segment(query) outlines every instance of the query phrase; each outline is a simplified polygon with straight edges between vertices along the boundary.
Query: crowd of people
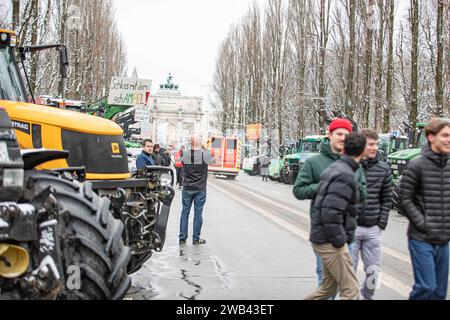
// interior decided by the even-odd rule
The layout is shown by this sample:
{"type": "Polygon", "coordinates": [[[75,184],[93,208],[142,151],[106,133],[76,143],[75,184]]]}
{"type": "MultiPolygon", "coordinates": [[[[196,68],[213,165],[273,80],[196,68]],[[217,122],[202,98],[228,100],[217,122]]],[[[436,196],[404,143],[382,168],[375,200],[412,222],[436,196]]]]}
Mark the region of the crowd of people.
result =
{"type": "MultiPolygon", "coordinates": [[[[329,134],[329,141],[322,144],[320,154],[307,160],[302,167],[293,189],[294,196],[300,200],[311,199],[310,214],[311,218],[310,239],[316,258],[316,268],[318,280],[318,288],[304,299],[311,300],[334,299],[339,292],[340,299],[353,300],[372,300],[377,287],[382,260],[382,235],[387,226],[393,199],[392,172],[388,165],[382,162],[378,150],[378,134],[374,130],[366,129],[359,133],[353,132],[352,124],[344,119],[337,119],[330,123],[329,134]],[[360,255],[364,265],[365,279],[360,289],[356,274],[360,255]]],[[[434,119],[426,128],[427,143],[425,143],[419,157],[409,162],[398,185],[399,198],[399,212],[410,220],[407,236],[414,276],[414,283],[409,299],[414,300],[445,300],[447,293],[449,268],[450,212],[450,123],[444,120],[434,119]]]]}
{"type": "Polygon", "coordinates": [[[136,166],[137,170],[141,170],[148,166],[158,166],[175,167],[176,171],[176,183],[182,191],[182,210],[180,220],[180,228],[179,241],[180,245],[186,244],[188,236],[188,228],[189,218],[192,206],[194,206],[194,214],[192,240],[194,245],[201,245],[206,243],[206,240],[201,238],[201,230],[203,223],[203,208],[205,204],[207,195],[207,189],[208,165],[214,163],[214,159],[210,152],[203,147],[199,136],[191,136],[188,150],[183,145],[175,152],[172,145],[165,149],[158,144],[154,145],[152,139],[145,139],[142,144],[142,151],[136,159],[136,166]]]}
{"type": "MultiPolygon", "coordinates": [[[[302,166],[293,188],[293,194],[299,200],[311,200],[310,213],[310,240],[316,259],[317,289],[305,298],[309,300],[334,299],[338,294],[342,300],[373,300],[377,288],[382,261],[383,233],[387,226],[393,203],[393,178],[391,168],[381,159],[378,147],[379,137],[376,131],[370,129],[354,132],[352,123],[345,119],[334,119],[329,126],[329,139],[322,143],[319,155],[309,158],[302,166]],[[361,287],[355,275],[360,256],[366,277],[361,287]]],[[[421,155],[408,163],[398,184],[399,203],[397,210],[409,220],[407,236],[414,276],[414,283],[409,299],[414,300],[445,300],[448,288],[450,225],[450,122],[434,118],[425,129],[427,141],[422,148],[421,155]]],[[[188,150],[182,147],[176,152],[170,149],[163,149],[149,140],[144,140],[143,149],[136,162],[138,169],[147,166],[174,166],[177,171],[177,182],[182,190],[182,207],[179,240],[180,245],[186,244],[188,236],[188,224],[190,211],[194,205],[193,244],[205,244],[206,240],[200,238],[203,221],[202,214],[207,194],[208,165],[214,163],[214,156],[202,147],[199,137],[192,136],[188,150]]],[[[262,176],[265,181],[267,173],[263,171],[262,176]]]]}

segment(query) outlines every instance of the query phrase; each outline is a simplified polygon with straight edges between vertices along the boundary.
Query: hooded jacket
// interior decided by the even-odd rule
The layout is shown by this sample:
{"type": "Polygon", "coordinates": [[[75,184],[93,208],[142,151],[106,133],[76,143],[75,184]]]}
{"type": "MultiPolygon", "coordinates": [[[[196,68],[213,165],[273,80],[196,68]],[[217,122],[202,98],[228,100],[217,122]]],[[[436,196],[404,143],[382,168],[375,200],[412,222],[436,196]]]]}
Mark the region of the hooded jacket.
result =
{"type": "MultiPolygon", "coordinates": [[[[294,196],[299,200],[314,199],[319,185],[321,175],[325,170],[325,169],[336,161],[340,159],[341,156],[332,152],[329,140],[322,142],[321,147],[320,154],[307,159],[301,168],[294,185],[293,192],[294,196]]],[[[366,182],[362,168],[359,165],[355,174],[355,175],[359,185],[359,192],[361,201],[366,199],[367,195],[366,182]]],[[[314,213],[313,202],[311,202],[310,213],[311,217],[314,213]]]]}

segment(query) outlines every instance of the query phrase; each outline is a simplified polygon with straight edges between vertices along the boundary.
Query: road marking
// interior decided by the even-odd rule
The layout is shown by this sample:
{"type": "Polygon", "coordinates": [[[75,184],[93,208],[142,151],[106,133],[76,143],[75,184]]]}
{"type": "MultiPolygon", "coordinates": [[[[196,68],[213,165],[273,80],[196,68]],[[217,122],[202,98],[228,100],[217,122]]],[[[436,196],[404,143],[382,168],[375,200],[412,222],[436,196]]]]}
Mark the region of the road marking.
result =
{"type": "MultiPolygon", "coordinates": [[[[256,198],[269,202],[273,205],[283,209],[293,214],[301,217],[309,221],[310,219],[309,213],[305,213],[300,207],[296,211],[290,207],[286,206],[281,203],[274,202],[274,201],[266,197],[257,194],[251,191],[244,187],[234,184],[231,186],[234,187],[239,188],[244,191],[256,198]]],[[[383,246],[383,253],[401,261],[408,264],[411,264],[411,261],[409,255],[404,254],[396,250],[383,246]]]]}
{"type": "MultiPolygon", "coordinates": [[[[245,206],[272,221],[287,230],[303,239],[305,241],[309,243],[309,233],[276,216],[272,213],[251,203],[243,198],[239,197],[239,203],[245,206]]],[[[407,298],[411,290],[411,286],[404,283],[396,278],[389,275],[384,272],[380,272],[380,283],[391,290],[394,291],[403,297],[407,298]]],[[[214,184],[211,184],[213,188],[227,196],[235,200],[237,196],[221,187],[214,184]]],[[[362,270],[362,267],[360,263],[358,270],[362,270]]]]}

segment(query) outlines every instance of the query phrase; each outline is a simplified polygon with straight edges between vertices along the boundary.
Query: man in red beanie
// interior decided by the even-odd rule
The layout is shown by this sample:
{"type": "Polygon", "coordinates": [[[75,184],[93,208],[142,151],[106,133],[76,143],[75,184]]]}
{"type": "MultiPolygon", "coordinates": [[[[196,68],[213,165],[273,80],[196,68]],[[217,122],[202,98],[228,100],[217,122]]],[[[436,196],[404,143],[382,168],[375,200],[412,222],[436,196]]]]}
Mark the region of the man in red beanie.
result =
{"type": "MultiPolygon", "coordinates": [[[[321,175],[326,168],[340,158],[344,151],[345,137],[354,130],[350,121],[346,119],[338,119],[333,120],[330,124],[329,129],[329,136],[327,141],[322,142],[321,147],[320,154],[310,158],[303,164],[295,182],[293,192],[295,197],[299,200],[306,200],[311,199],[310,214],[311,218],[316,213],[312,205],[314,201],[319,184],[321,175]]],[[[361,167],[355,172],[359,185],[360,198],[363,202],[367,196],[366,183],[364,173],[361,167]]],[[[316,253],[316,271],[318,278],[319,288],[322,283],[323,278],[322,265],[319,254],[316,253]]]]}

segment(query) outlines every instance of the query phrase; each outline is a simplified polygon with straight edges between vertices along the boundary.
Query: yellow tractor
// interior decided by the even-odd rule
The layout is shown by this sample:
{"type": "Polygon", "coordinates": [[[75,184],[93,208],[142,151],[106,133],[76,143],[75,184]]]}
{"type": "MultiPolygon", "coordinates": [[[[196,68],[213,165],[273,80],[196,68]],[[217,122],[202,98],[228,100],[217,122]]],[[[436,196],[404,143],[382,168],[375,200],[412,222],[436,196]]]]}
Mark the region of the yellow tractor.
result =
{"type": "MultiPolygon", "coordinates": [[[[30,168],[35,167],[42,172],[34,172],[24,180],[34,187],[28,194],[30,199],[50,186],[64,193],[81,192],[80,196],[92,207],[123,222],[114,225],[116,229],[111,233],[121,232],[124,244],[130,248],[131,256],[128,266],[128,274],[137,271],[153,252],[162,250],[165,240],[165,234],[170,208],[175,192],[173,188],[174,174],[171,169],[163,167],[149,167],[132,176],[128,168],[128,159],[122,129],[114,122],[98,117],[72,111],[29,103],[28,100],[34,101],[33,94],[30,89],[30,99],[26,93],[25,82],[22,78],[18,63],[25,61],[27,53],[53,48],[57,49],[60,54],[61,79],[64,80],[68,63],[66,47],[62,45],[31,46],[20,48],[16,48],[17,38],[15,32],[0,29],[0,107],[5,109],[10,118],[21,150],[39,150],[34,152],[35,161],[28,160],[30,168]],[[75,191],[65,186],[67,181],[78,186],[75,191]],[[58,180],[45,178],[50,174],[58,176],[58,180]],[[63,150],[67,151],[64,156],[60,155],[63,150]]],[[[102,224],[105,219],[100,214],[97,225],[91,226],[108,239],[102,224]]],[[[103,243],[96,243],[92,250],[103,245],[111,245],[105,238],[103,243]]],[[[100,291],[107,291],[99,285],[100,291]]],[[[108,298],[108,294],[100,295],[108,298]]]]}

